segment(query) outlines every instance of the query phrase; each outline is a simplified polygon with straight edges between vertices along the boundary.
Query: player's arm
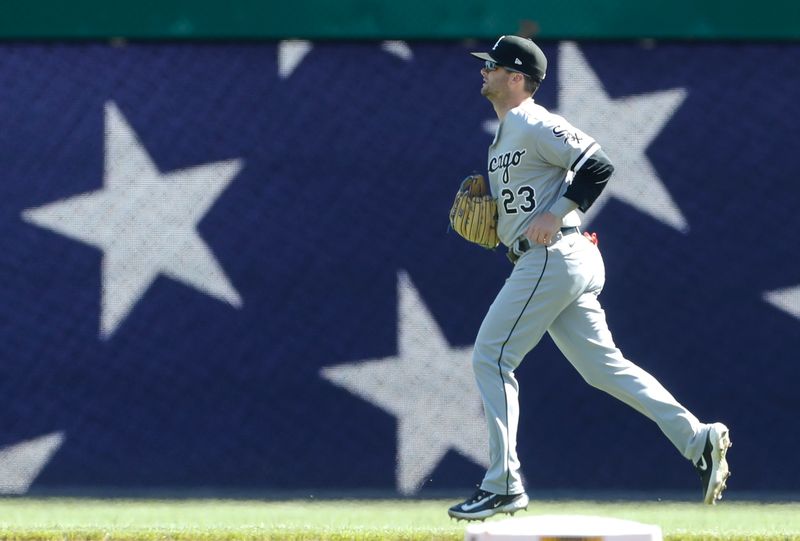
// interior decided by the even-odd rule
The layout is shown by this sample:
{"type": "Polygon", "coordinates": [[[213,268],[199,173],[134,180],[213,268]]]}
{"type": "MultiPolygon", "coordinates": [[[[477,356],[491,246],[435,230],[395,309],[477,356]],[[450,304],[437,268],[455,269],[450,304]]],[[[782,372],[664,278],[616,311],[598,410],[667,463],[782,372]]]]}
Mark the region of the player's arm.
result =
{"type": "Polygon", "coordinates": [[[607,184],[609,179],[613,173],[614,167],[607,155],[599,148],[582,162],[575,172],[573,179],[564,196],[555,202],[549,211],[562,218],[572,210],[579,209],[583,212],[587,211],[599,196],[607,184]]]}
{"type": "Polygon", "coordinates": [[[586,212],[598,197],[607,184],[609,179],[615,170],[608,156],[597,146],[593,153],[577,159],[574,165],[576,169],[572,182],[563,196],[554,203],[548,211],[536,217],[527,229],[526,234],[531,241],[543,244],[547,244],[552,241],[556,232],[561,225],[564,217],[570,212],[576,209],[586,212]]]}
{"type": "Polygon", "coordinates": [[[614,166],[602,149],[597,149],[576,170],[571,184],[565,193],[564,197],[576,203],[578,208],[583,212],[587,211],[605,188],[614,170],[614,166]]]}

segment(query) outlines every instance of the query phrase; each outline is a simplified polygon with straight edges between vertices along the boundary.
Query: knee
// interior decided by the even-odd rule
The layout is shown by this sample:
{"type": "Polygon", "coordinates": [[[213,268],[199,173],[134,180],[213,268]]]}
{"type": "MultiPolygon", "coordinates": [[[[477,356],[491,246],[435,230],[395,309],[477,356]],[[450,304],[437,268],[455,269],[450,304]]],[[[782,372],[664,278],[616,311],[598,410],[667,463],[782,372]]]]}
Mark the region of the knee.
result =
{"type": "Polygon", "coordinates": [[[492,349],[480,343],[476,343],[472,355],[472,364],[473,370],[476,374],[489,368],[496,367],[497,363],[497,353],[493,352],[492,349]]]}
{"type": "Polygon", "coordinates": [[[587,384],[602,391],[606,391],[608,385],[608,379],[602,372],[591,368],[583,369],[578,371],[587,384]]]}
{"type": "Polygon", "coordinates": [[[596,374],[591,374],[583,373],[582,376],[585,382],[589,385],[600,390],[604,390],[602,380],[595,375],[596,374]]]}
{"type": "Polygon", "coordinates": [[[473,371],[477,374],[490,372],[489,373],[496,374],[499,370],[504,373],[513,372],[519,364],[523,356],[508,347],[504,348],[502,343],[483,342],[477,341],[474,347],[472,358],[473,371]]]}
{"type": "Polygon", "coordinates": [[[595,359],[594,362],[588,362],[575,365],[583,379],[591,386],[605,392],[613,394],[623,383],[629,379],[633,371],[637,369],[634,365],[617,354],[604,356],[602,359],[595,359]]]}

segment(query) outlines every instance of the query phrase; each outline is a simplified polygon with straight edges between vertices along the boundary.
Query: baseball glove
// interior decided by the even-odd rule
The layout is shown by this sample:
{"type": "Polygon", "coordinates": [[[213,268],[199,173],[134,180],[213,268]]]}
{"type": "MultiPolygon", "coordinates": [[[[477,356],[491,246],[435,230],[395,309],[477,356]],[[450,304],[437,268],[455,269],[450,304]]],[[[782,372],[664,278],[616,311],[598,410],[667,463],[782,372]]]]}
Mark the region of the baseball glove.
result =
{"type": "Polygon", "coordinates": [[[489,195],[484,177],[479,174],[473,174],[463,180],[454,200],[449,216],[451,227],[461,236],[467,240],[488,249],[495,249],[499,243],[497,232],[497,224],[498,216],[496,199],[489,195]]]}

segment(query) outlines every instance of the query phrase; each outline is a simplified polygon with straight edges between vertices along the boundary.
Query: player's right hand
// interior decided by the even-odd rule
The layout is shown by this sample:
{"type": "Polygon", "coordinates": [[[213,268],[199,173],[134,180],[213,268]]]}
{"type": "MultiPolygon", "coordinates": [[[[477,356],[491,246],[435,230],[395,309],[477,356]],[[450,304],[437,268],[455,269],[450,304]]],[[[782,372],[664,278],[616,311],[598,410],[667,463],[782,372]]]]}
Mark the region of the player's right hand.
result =
{"type": "Polygon", "coordinates": [[[545,212],[536,216],[529,225],[525,233],[526,237],[532,242],[543,245],[550,245],[555,239],[556,234],[558,233],[562,224],[562,218],[550,212],[545,212]]]}

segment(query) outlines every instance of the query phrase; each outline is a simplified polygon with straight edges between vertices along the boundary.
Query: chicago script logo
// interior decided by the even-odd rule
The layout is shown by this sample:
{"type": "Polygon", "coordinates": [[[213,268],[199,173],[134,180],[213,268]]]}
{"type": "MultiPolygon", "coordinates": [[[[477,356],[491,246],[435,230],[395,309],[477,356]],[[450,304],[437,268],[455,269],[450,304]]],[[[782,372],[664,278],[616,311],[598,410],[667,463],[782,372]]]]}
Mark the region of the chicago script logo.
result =
{"type": "Polygon", "coordinates": [[[552,129],[552,131],[557,138],[564,138],[564,142],[566,145],[568,141],[572,141],[578,144],[583,140],[578,133],[572,132],[560,126],[557,126],[552,129]]]}
{"type": "Polygon", "coordinates": [[[526,149],[511,151],[498,156],[492,157],[489,163],[489,172],[493,173],[503,168],[502,181],[506,185],[509,181],[509,168],[518,166],[520,164],[522,156],[526,153],[526,149]]]}

